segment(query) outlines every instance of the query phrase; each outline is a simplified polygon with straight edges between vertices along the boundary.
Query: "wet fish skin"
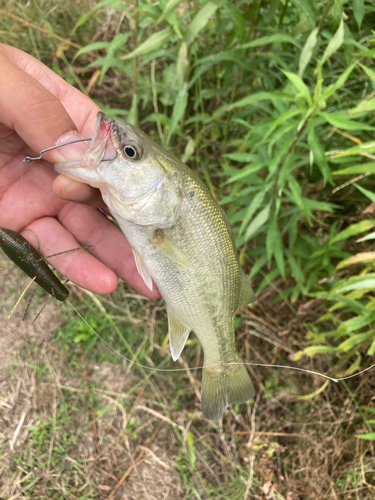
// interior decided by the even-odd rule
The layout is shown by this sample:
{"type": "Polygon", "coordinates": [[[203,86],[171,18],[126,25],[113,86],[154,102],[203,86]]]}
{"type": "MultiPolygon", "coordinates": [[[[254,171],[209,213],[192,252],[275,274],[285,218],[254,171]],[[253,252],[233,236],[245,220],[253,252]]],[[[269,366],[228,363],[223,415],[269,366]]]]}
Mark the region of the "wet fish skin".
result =
{"type": "Polygon", "coordinates": [[[173,155],[165,150],[141,131],[124,122],[114,121],[99,112],[96,130],[89,148],[80,161],[59,163],[55,166],[57,171],[72,178],[99,188],[106,203],[133,249],[138,269],[146,284],[151,288],[153,279],[167,305],[171,352],[174,360],[178,358],[191,330],[195,332],[202,346],[205,355],[202,385],[202,410],[204,417],[211,420],[220,419],[229,403],[242,403],[253,397],[254,389],[247,371],[235,348],[234,314],[238,307],[254,300],[252,289],[240,266],[232,232],[226,216],[204,184],[194,172],[173,155]],[[99,162],[105,157],[112,157],[113,152],[120,153],[116,159],[110,162],[99,162]],[[133,148],[135,154],[133,158],[127,156],[125,147],[133,148]]]}

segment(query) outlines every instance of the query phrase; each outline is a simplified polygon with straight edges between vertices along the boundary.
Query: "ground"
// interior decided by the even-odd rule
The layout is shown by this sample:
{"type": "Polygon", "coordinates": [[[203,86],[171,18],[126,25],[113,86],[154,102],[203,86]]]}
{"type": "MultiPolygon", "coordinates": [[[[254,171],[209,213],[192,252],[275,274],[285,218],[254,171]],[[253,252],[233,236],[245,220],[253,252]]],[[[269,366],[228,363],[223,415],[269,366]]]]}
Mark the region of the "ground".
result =
{"type": "MultiPolygon", "coordinates": [[[[251,368],[257,395],[254,402],[229,409],[222,421],[210,423],[202,418],[199,401],[200,391],[199,371],[178,374],[143,371],[121,359],[95,338],[92,346],[81,340],[86,333],[79,329],[70,338],[72,326],[64,327],[66,311],[51,299],[33,326],[30,322],[46,300],[46,294],[40,294],[36,303],[31,305],[26,321],[22,321],[26,300],[20,303],[11,317],[7,319],[18,295],[28,280],[5,259],[0,262],[1,295],[0,364],[0,496],[6,499],[112,499],[117,500],[193,498],[202,499],[243,499],[250,498],[298,500],[347,499],[371,499],[375,492],[375,460],[372,442],[356,439],[355,434],[367,432],[366,420],[358,409],[360,405],[372,406],[372,392],[375,376],[372,371],[349,381],[347,387],[332,383],[321,393],[310,399],[297,399],[322,387],[325,379],[278,369],[251,368]]],[[[259,297],[255,306],[244,310],[237,337],[242,357],[257,362],[292,364],[292,356],[304,331],[304,323],[319,315],[321,305],[315,301],[296,304],[299,314],[294,319],[285,303],[272,304],[272,292],[267,290],[259,297]]],[[[140,305],[133,315],[133,330],[143,321],[152,329],[153,349],[142,356],[142,363],[147,364],[166,359],[167,348],[161,343],[166,328],[162,301],[137,301],[140,305]]],[[[305,367],[319,371],[327,370],[324,361],[306,361],[305,367]]],[[[201,364],[201,351],[194,340],[187,348],[196,352],[195,367],[201,364]]],[[[72,293],[82,301],[85,294],[71,286],[72,293]]],[[[132,346],[143,353],[143,341],[132,346]]],[[[126,299],[131,303],[132,292],[129,288],[126,299]]],[[[190,358],[178,365],[185,367],[190,358]]],[[[107,304],[97,301],[98,308],[107,304]]],[[[126,354],[117,344],[116,349],[126,354]]]]}

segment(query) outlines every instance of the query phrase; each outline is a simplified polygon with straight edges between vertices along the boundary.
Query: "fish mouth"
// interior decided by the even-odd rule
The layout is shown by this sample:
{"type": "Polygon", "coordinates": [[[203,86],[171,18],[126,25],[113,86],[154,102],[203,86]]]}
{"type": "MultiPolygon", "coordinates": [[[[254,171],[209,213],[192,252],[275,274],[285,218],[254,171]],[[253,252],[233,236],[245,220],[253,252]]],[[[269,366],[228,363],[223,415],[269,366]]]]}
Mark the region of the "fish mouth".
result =
{"type": "Polygon", "coordinates": [[[95,168],[99,166],[100,162],[113,159],[117,156],[120,143],[119,131],[115,124],[114,120],[105,115],[103,112],[98,112],[96,126],[89,147],[83,155],[81,161],[81,166],[89,168],[95,168]]]}

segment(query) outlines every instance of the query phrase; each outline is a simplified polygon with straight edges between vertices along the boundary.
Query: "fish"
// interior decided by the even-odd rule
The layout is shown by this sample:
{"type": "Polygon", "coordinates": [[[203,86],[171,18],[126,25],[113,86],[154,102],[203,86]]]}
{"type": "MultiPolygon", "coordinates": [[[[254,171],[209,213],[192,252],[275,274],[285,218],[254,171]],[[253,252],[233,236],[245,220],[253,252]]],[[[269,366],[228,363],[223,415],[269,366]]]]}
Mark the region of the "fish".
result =
{"type": "Polygon", "coordinates": [[[22,235],[11,229],[0,227],[0,247],[9,258],[24,272],[30,277],[36,280],[34,281],[51,295],[60,301],[66,300],[69,295],[69,291],[61,282],[49,267],[37,251],[22,235]]]}
{"type": "Polygon", "coordinates": [[[236,349],[235,340],[234,314],[239,307],[255,301],[253,290],[240,264],[233,234],[227,217],[206,186],[192,170],[171,153],[152,140],[141,130],[123,121],[114,120],[99,111],[94,134],[88,148],[79,160],[56,163],[55,169],[66,176],[100,189],[103,199],[131,246],[138,271],[151,291],[155,282],[166,303],[171,354],[174,361],[178,359],[192,330],[196,333],[204,352],[204,366],[202,378],[201,403],[203,416],[210,421],[220,419],[230,404],[246,402],[254,396],[254,388],[247,370],[236,349]],[[111,161],[101,161],[108,157],[111,161]]]}

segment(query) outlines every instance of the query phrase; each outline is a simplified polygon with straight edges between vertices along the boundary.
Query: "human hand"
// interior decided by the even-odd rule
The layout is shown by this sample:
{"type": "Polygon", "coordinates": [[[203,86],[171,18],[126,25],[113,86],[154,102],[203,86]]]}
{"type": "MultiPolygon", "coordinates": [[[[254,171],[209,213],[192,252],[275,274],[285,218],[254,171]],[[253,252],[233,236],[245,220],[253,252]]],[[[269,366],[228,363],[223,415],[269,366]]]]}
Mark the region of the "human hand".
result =
{"type": "Polygon", "coordinates": [[[100,110],[89,98],[70,85],[32,56],[12,47],[0,44],[0,226],[19,231],[26,227],[32,230],[21,233],[45,256],[81,246],[93,245],[88,251],[82,250],[67,253],[48,259],[48,262],[73,282],[91,291],[102,294],[111,293],[117,286],[117,275],[142,293],[152,298],[160,297],[157,289],[152,292],[145,285],[136,268],[131,248],[122,233],[98,208],[105,207],[98,190],[70,179],[55,172],[52,165],[57,162],[79,159],[87,144],[78,143],[45,153],[42,160],[28,164],[23,161],[26,156],[33,156],[40,151],[55,144],[60,136],[75,129],[84,137],[91,137],[95,127],[96,113],[100,110]]]}

